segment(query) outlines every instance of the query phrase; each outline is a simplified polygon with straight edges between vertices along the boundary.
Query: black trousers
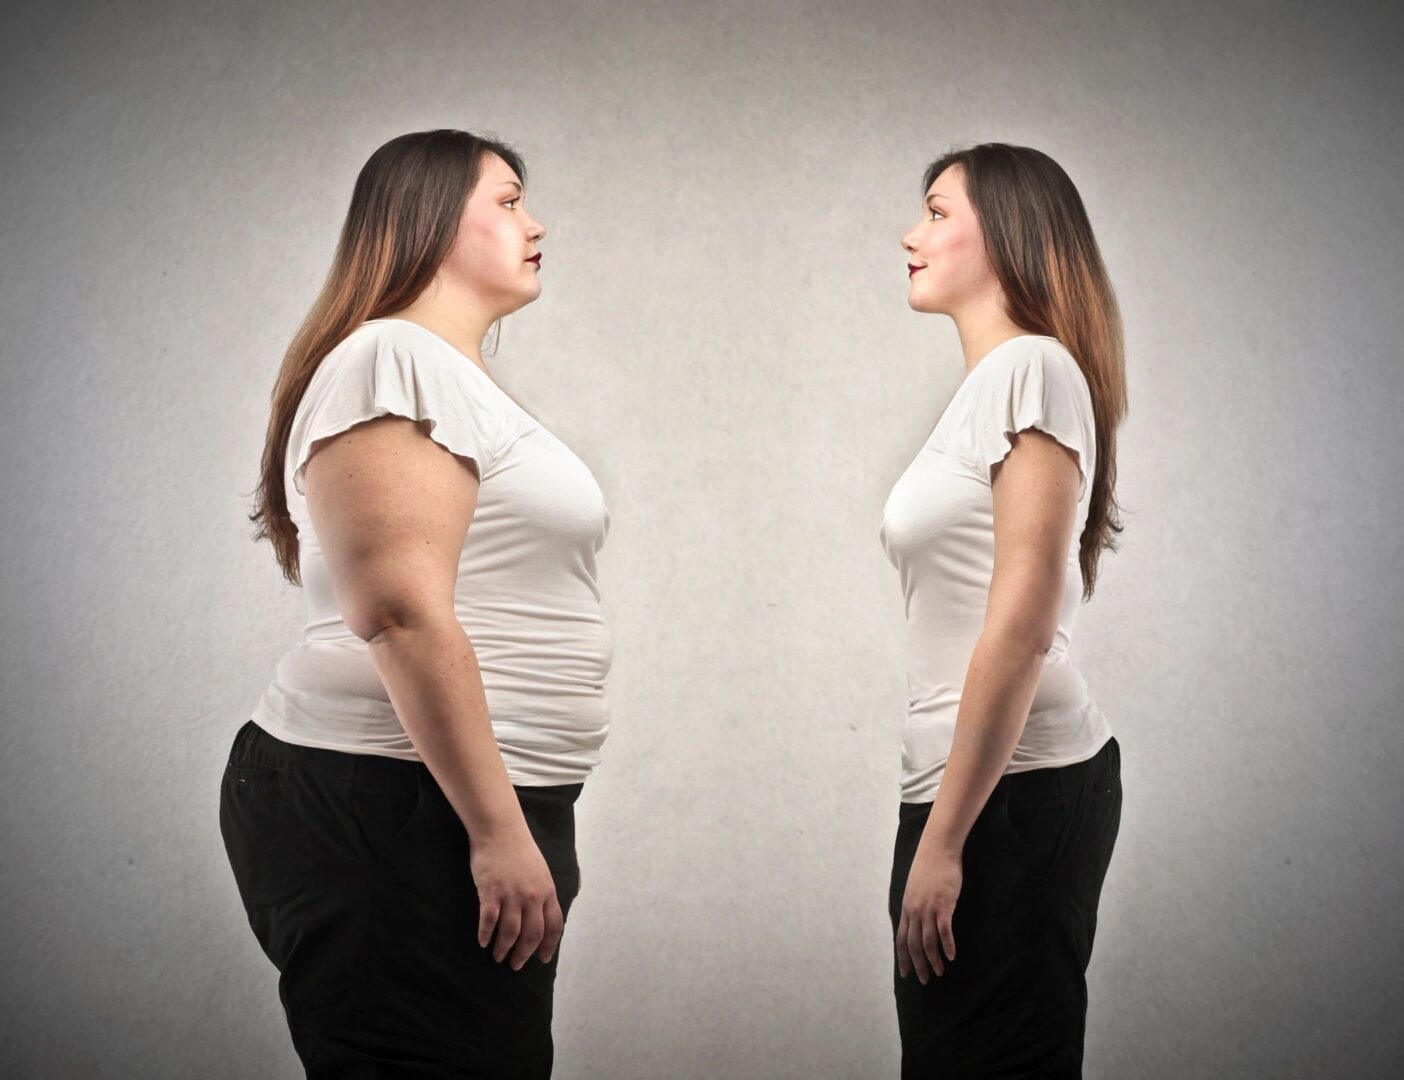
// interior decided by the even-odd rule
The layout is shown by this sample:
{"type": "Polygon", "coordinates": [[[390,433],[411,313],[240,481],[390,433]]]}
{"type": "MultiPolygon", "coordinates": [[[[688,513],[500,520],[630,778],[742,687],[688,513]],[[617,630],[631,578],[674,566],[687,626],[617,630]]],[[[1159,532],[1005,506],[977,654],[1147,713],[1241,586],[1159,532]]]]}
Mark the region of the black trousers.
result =
{"type": "MultiPolygon", "coordinates": [[[[1085,973],[1091,956],[1099,897],[1119,828],[1122,802],[1119,743],[1113,738],[1091,759],[1074,765],[1003,775],[971,830],[962,855],[963,882],[951,923],[957,957],[923,987],[914,973],[901,978],[894,959],[894,985],[902,1047],[902,1078],[1081,1078],[1087,999],[1085,973]]],[[[889,896],[889,913],[895,936],[908,874],[932,804],[901,804],[889,896]]]]}
{"type": "MultiPolygon", "coordinates": [[[[309,1078],[345,1080],[404,1078],[546,1078],[553,1068],[552,997],[559,950],[548,965],[533,957],[517,972],[477,944],[479,902],[469,866],[469,836],[425,765],[416,762],[297,746],[280,741],[250,721],[236,735],[221,786],[219,825],[251,929],[280,974],[279,991],[294,1045],[309,1078]]],[[[550,869],[564,913],[579,891],[573,805],[584,785],[515,789],[528,826],[550,869]]]]}

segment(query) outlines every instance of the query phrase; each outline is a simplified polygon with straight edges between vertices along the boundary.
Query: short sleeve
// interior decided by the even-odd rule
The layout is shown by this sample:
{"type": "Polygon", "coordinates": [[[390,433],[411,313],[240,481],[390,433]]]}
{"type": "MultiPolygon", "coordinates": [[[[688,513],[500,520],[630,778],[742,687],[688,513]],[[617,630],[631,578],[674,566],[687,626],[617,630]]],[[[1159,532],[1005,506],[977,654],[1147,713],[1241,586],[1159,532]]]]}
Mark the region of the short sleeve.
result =
{"type": "Polygon", "coordinates": [[[1075,453],[1080,476],[1079,503],[1087,493],[1089,467],[1094,467],[1095,427],[1090,392],[1075,359],[1058,345],[1033,339],[1019,339],[1007,353],[986,358],[975,370],[982,379],[975,397],[969,432],[974,442],[975,463],[987,483],[991,481],[991,469],[1011,452],[1013,435],[1030,428],[1038,428],[1075,453]],[[999,361],[984,373],[978,369],[993,360],[999,361]]]}
{"type": "Polygon", "coordinates": [[[289,454],[294,490],[305,496],[304,473],[316,443],[362,422],[389,414],[416,420],[429,437],[459,457],[471,459],[481,481],[493,465],[503,423],[502,409],[488,375],[473,368],[472,361],[430,341],[408,340],[383,327],[377,332],[348,342],[327,356],[308,387],[306,405],[290,435],[289,454]]]}

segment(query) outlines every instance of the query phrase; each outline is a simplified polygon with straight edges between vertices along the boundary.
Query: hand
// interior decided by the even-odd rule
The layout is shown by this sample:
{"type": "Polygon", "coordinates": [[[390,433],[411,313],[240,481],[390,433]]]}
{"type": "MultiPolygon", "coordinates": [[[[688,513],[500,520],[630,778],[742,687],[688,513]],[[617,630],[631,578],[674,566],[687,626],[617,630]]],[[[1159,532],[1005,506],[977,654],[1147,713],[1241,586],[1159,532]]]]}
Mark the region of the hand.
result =
{"type": "Polygon", "coordinates": [[[919,844],[907,881],[895,941],[899,971],[904,979],[914,968],[922,985],[927,985],[932,969],[938,977],[943,975],[945,958],[954,961],[956,954],[952,925],[952,918],[963,880],[960,852],[943,851],[919,844]]]}
{"type": "Polygon", "coordinates": [[[529,832],[524,827],[519,834],[503,839],[473,839],[470,844],[470,869],[478,891],[480,906],[478,941],[480,946],[487,947],[496,927],[497,935],[493,959],[499,963],[511,952],[513,970],[520,970],[534,953],[538,952],[543,963],[549,962],[557,947],[563,931],[563,917],[552,878],[544,858],[529,832]]]}

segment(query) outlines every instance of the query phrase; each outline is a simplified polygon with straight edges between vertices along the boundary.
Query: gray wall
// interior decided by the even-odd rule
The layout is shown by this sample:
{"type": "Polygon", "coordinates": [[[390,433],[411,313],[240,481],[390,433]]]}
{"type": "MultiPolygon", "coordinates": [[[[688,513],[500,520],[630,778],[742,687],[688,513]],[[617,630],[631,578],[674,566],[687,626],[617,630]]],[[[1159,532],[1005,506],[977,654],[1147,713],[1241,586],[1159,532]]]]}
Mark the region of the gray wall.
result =
{"type": "Polygon", "coordinates": [[[302,604],[245,522],[278,358],[324,276],[356,170],[384,139],[446,125],[500,134],[527,156],[533,212],[548,225],[544,297],[508,320],[493,370],[596,470],[615,519],[600,571],[618,654],[609,689],[615,727],[579,809],[584,886],[563,946],[557,999],[558,1078],[895,1077],[898,1057],[885,908],[904,696],[899,585],[876,540],[882,501],[961,377],[952,325],[908,310],[901,234],[917,217],[922,166],[950,144],[997,139],[1044,148],[1080,185],[1125,309],[1132,413],[1121,433],[1119,494],[1130,526],[1081,617],[1073,653],[1123,744],[1126,805],[1092,958],[1086,1074],[1090,1077],[1383,1077],[1400,1054],[1404,689],[1398,413],[1404,382],[1401,20],[1383,5],[857,4],[185,4],[25,5],[9,13],[0,94],[0,419],[3,653],[0,1065],[8,1076],[258,1077],[298,1075],[268,965],[246,927],[216,827],[217,783],[228,743],[301,626],[302,604]]]}

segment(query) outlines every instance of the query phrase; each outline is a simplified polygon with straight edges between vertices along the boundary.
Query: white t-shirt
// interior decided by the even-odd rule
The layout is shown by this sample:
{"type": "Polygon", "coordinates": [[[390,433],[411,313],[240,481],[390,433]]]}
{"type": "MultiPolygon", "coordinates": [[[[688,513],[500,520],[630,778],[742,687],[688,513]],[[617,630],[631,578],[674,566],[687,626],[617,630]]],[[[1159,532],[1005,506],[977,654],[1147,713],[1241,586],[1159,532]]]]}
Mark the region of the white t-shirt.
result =
{"type": "Polygon", "coordinates": [[[1045,661],[1028,719],[1005,774],[1071,764],[1093,757],[1113,734],[1068,654],[1071,630],[1081,603],[1082,582],[1078,541],[1086,521],[1096,453],[1094,414],[1089,387],[1075,359],[1059,341],[1047,336],[1021,335],[1001,344],[982,357],[960,385],[922,449],[893,487],[884,509],[880,540],[900,575],[906,603],[909,706],[903,729],[902,802],[921,803],[934,801],[952,744],[965,675],[983,626],[994,565],[994,519],[990,469],[1012,449],[1009,436],[1030,427],[1038,427],[1077,452],[1081,474],[1076,522],[1066,559],[1065,585],[1056,634],[1045,661]]]}
{"type": "Polygon", "coordinates": [[[566,446],[516,404],[473,360],[427,329],[402,319],[377,319],[357,328],[322,360],[300,402],[290,434],[285,470],[288,509],[299,531],[301,574],[309,608],[303,640],[287,652],[251,717],[261,728],[290,743],[413,760],[420,757],[396,716],[364,642],[343,623],[304,497],[303,474],[313,444],[359,422],[391,413],[420,421],[430,438],[477,465],[480,481],[477,503],[459,560],[454,609],[477,655],[494,734],[513,785],[542,786],[582,782],[596,764],[609,726],[604,682],[612,660],[612,639],[601,612],[595,557],[607,534],[610,519],[601,491],[589,470],[566,446]]]}

